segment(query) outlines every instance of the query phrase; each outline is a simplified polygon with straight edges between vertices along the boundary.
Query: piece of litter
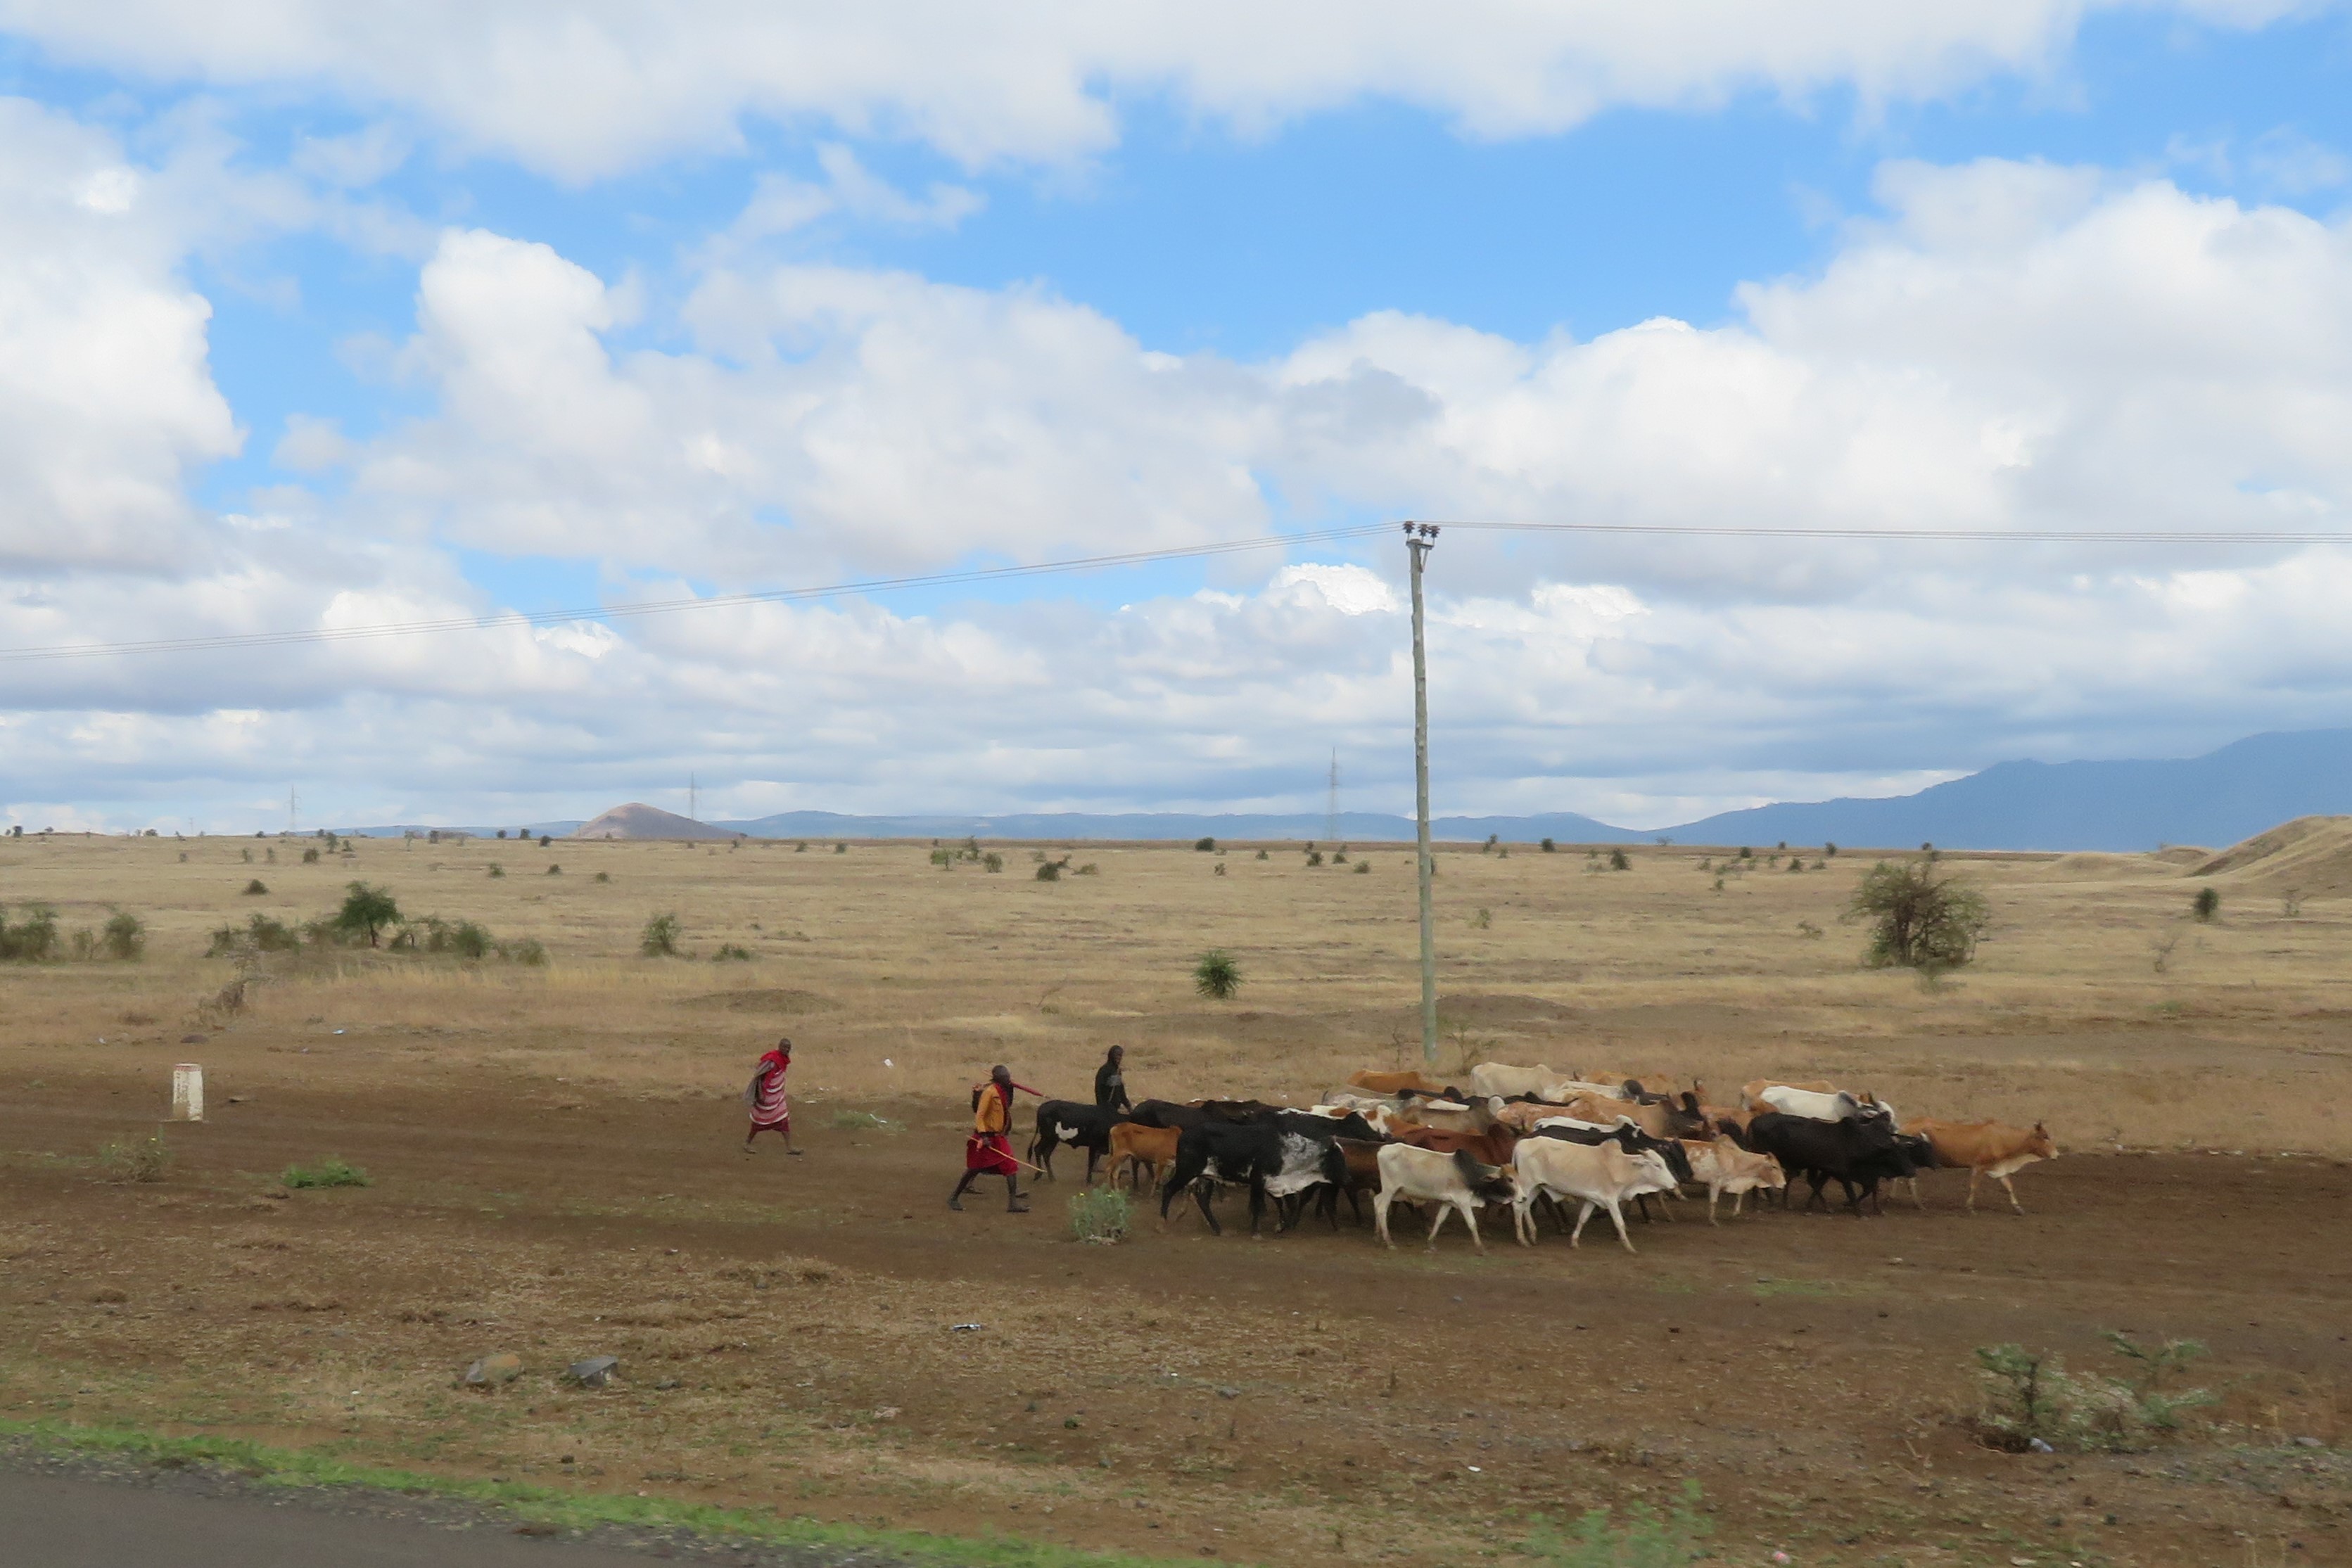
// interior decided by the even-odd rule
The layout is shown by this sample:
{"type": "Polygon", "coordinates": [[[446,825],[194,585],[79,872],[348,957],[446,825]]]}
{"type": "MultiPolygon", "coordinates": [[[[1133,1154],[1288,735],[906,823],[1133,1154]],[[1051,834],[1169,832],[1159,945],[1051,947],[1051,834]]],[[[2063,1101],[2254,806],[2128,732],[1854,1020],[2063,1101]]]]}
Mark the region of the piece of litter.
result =
{"type": "Polygon", "coordinates": [[[2029,1448],[2031,1451],[2042,1454],[2050,1454],[2055,1451],[2053,1446],[2038,1437],[2029,1439],[2029,1448]]]}
{"type": "Polygon", "coordinates": [[[338,1028],[332,1031],[336,1035],[340,1036],[347,1032],[342,1029],[338,1028]]]}
{"type": "Polygon", "coordinates": [[[1775,1551],[1771,1555],[1771,1562],[1780,1564],[1789,1564],[1792,1560],[1790,1556],[1783,1551],[1775,1551]]]}
{"type": "Polygon", "coordinates": [[[1470,1465],[1465,1467],[1471,1473],[1483,1473],[1480,1466],[1470,1465]]]}
{"type": "Polygon", "coordinates": [[[950,1332],[973,1332],[981,1329],[983,1325],[977,1322],[950,1324],[950,1332]]]}
{"type": "Polygon", "coordinates": [[[883,1063],[886,1068],[891,1068],[895,1066],[894,1061],[890,1059],[885,1058],[883,1063]]]}

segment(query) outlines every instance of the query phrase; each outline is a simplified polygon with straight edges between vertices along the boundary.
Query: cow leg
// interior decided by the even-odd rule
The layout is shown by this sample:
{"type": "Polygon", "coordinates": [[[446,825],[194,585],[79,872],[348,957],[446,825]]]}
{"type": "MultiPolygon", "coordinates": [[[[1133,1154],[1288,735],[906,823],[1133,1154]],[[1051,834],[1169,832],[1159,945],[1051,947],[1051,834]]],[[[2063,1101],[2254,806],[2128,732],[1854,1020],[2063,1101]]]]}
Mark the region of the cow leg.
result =
{"type": "Polygon", "coordinates": [[[2007,1193],[2014,1211],[2021,1215],[2025,1212],[2018,1199],[2009,1175],[2000,1175],[1996,1176],[2007,1193]]]}
{"type": "Polygon", "coordinates": [[[1709,1187],[1709,1200],[1708,1221],[1711,1227],[1718,1226],[1717,1215],[1717,1204],[1719,1197],[1721,1189],[1718,1185],[1710,1183],[1709,1187]]]}
{"type": "Polygon", "coordinates": [[[1612,1203],[1607,1207],[1622,1243],[1630,1254],[1636,1251],[1630,1240],[1622,1217],[1621,1204],[1612,1203]]]}
{"type": "Polygon", "coordinates": [[[1466,1227],[1469,1230],[1476,1251],[1483,1254],[1483,1242],[1476,1221],[1475,1207],[1465,1199],[1460,1204],[1466,1227]]]}
{"type": "Polygon", "coordinates": [[[1222,1236],[1222,1228],[1213,1214],[1211,1198],[1214,1184],[1205,1177],[1195,1181],[1192,1185],[1192,1191],[1200,1210],[1213,1235],[1222,1236]]]}
{"type": "Polygon", "coordinates": [[[1442,1201],[1436,1204],[1436,1214],[1429,1230],[1426,1244],[1428,1249],[1433,1251],[1437,1235],[1454,1207],[1450,1203],[1442,1201]]]}
{"type": "Polygon", "coordinates": [[[1597,1206],[1590,1200],[1581,1200],[1578,1217],[1570,1233],[1570,1248],[1580,1248],[1580,1232],[1597,1206]]]}
{"type": "Polygon", "coordinates": [[[1861,1193],[1856,1185],[1850,1177],[1841,1175],[1838,1178],[1845,1193],[1848,1208],[1858,1220],[1864,1217],[1861,1202],[1861,1193]]]}
{"type": "MultiPolygon", "coordinates": [[[[1259,1235],[1265,1205],[1265,1190],[1262,1176],[1254,1175],[1249,1186],[1251,1226],[1251,1236],[1255,1239],[1259,1235]]],[[[1278,1234],[1281,1228],[1278,1220],[1278,1234]]]]}
{"type": "Polygon", "coordinates": [[[1829,1176],[1825,1172],[1814,1171],[1806,1174],[1811,1188],[1811,1194],[1802,1212],[1810,1212],[1815,1204],[1821,1204],[1826,1212],[1827,1206],[1822,1194],[1829,1176]]]}
{"type": "Polygon", "coordinates": [[[1097,1162],[1105,1151],[1100,1147],[1094,1145],[1087,1145],[1087,1165],[1086,1177],[1086,1185],[1090,1187],[1096,1184],[1097,1162]]]}
{"type": "Polygon", "coordinates": [[[1205,1166],[1187,1170],[1184,1161],[1180,1157],[1173,1164],[1173,1168],[1161,1186],[1160,1206],[1160,1223],[1163,1229],[1168,1222],[1171,1206],[1203,1172],[1205,1166]]]}
{"type": "Polygon", "coordinates": [[[1385,1186],[1374,1197],[1375,1228],[1378,1240],[1392,1249],[1395,1245],[1390,1231],[1390,1210],[1393,1201],[1392,1194],[1385,1186]]]}
{"type": "Polygon", "coordinates": [[[1970,1214],[1974,1212],[1976,1197],[1978,1185],[1982,1173],[1981,1168],[1971,1166],[1966,1206],[1966,1211],[1970,1214]]]}

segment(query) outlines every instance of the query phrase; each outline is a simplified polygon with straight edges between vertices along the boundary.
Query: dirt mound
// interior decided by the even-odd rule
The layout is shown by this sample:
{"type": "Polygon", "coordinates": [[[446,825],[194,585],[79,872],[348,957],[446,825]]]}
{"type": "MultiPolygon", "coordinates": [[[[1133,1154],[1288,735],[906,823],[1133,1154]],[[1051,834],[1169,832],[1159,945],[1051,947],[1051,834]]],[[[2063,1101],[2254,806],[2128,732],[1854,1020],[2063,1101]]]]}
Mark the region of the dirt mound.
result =
{"type": "Polygon", "coordinates": [[[2352,816],[2315,816],[2299,818],[2249,839],[2198,863],[2188,872],[2192,877],[2231,876],[2231,880],[2265,888],[2295,888],[2320,894],[2352,892],[2352,816]]]}
{"type": "Polygon", "coordinates": [[[571,837],[586,840],[725,840],[738,838],[740,834],[643,804],[633,802],[610,809],[581,826],[571,837]]]}

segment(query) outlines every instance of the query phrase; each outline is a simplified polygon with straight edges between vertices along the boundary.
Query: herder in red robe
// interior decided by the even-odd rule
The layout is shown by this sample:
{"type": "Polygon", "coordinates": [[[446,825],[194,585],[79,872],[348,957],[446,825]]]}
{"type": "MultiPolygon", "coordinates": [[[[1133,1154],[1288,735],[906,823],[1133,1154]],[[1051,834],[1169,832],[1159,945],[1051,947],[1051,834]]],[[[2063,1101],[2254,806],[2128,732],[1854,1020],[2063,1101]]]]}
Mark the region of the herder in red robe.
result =
{"type": "Polygon", "coordinates": [[[989,1082],[974,1089],[973,1130],[967,1142],[966,1170],[948,1201],[950,1208],[961,1210],[961,1198],[979,1176],[985,1174],[1002,1175],[1007,1182],[1008,1213],[1029,1212],[1017,1186],[1018,1161],[1013,1156],[1009,1141],[1011,1103],[1017,1086],[1004,1065],[992,1067],[989,1082]]]}
{"type": "Polygon", "coordinates": [[[783,1085],[791,1060],[792,1042],[786,1038],[762,1055],[742,1096],[750,1111],[750,1125],[743,1147],[747,1155],[752,1152],[752,1141],[761,1131],[772,1130],[782,1134],[788,1155],[797,1156],[801,1152],[795,1146],[791,1134],[789,1101],[783,1085]]]}

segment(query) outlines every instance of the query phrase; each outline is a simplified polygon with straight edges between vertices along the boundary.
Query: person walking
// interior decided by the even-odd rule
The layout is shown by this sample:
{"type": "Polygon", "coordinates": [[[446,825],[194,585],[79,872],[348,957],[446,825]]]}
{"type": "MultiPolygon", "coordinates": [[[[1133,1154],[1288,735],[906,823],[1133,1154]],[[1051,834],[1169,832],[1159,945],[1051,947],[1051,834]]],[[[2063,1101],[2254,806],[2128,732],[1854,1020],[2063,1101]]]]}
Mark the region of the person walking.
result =
{"type": "Polygon", "coordinates": [[[1112,1113],[1129,1111],[1132,1107],[1123,1077],[1123,1046],[1115,1045],[1108,1049],[1105,1061],[1098,1069],[1095,1078],[1094,1097],[1097,1109],[1112,1113]]]}
{"type": "Polygon", "coordinates": [[[967,1142],[966,1169],[947,1203],[950,1209],[961,1210],[961,1199],[981,1175],[998,1174],[1006,1179],[1009,1213],[1029,1212],[1016,1181],[1020,1164],[1013,1155],[1009,1140],[1011,1105],[1014,1091],[1024,1086],[1015,1085],[1006,1066],[999,1064],[992,1068],[989,1082],[973,1090],[973,1130],[967,1142]]]}
{"type": "Polygon", "coordinates": [[[753,1139],[763,1131],[775,1131],[782,1136],[787,1155],[794,1156],[801,1155],[792,1137],[789,1101],[785,1090],[785,1076],[791,1061],[792,1041],[786,1037],[761,1056],[742,1097],[750,1112],[750,1124],[742,1149],[748,1156],[753,1152],[753,1139]]]}

